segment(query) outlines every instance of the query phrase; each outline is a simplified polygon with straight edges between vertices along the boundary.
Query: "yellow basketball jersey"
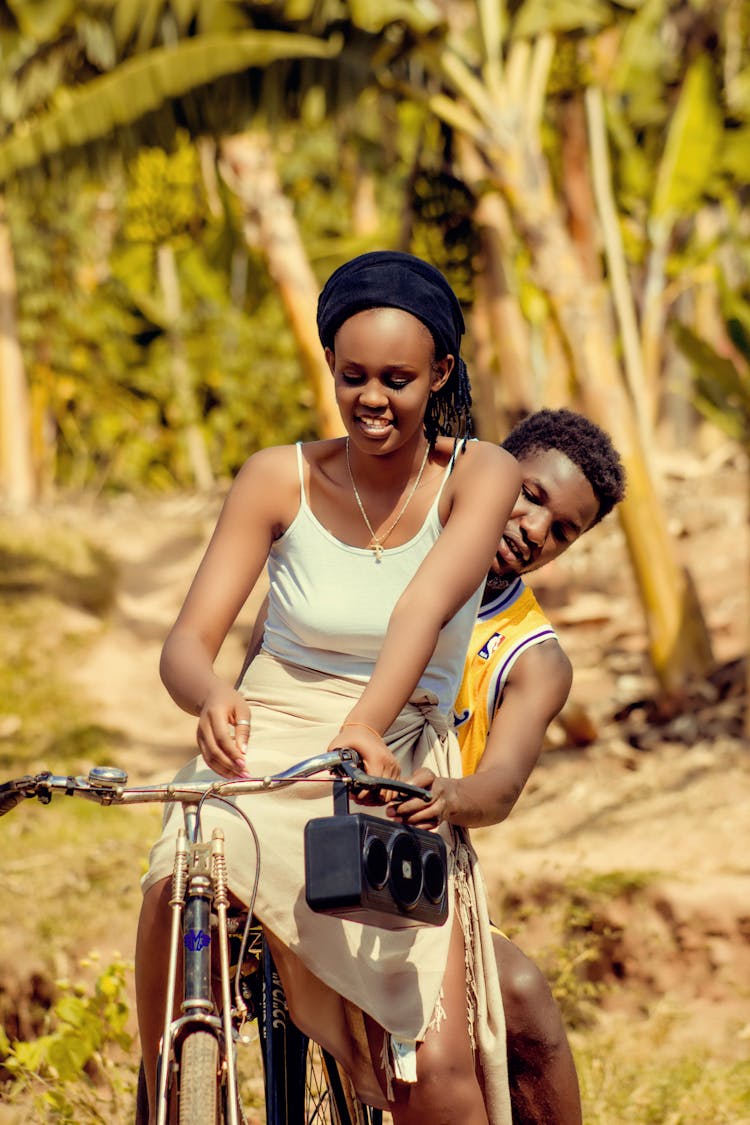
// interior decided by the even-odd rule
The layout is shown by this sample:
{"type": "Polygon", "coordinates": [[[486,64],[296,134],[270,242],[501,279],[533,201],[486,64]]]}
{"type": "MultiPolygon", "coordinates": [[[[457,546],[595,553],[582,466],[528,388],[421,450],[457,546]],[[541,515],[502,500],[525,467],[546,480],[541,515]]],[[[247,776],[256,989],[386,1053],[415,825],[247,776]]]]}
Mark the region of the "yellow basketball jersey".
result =
{"type": "Polygon", "coordinates": [[[490,725],[501,700],[504,687],[512,667],[523,652],[541,642],[557,636],[531,591],[519,577],[495,598],[480,607],[470,641],[461,684],[454,708],[454,721],[462,757],[463,772],[466,776],[474,773],[484,752],[490,725]]]}

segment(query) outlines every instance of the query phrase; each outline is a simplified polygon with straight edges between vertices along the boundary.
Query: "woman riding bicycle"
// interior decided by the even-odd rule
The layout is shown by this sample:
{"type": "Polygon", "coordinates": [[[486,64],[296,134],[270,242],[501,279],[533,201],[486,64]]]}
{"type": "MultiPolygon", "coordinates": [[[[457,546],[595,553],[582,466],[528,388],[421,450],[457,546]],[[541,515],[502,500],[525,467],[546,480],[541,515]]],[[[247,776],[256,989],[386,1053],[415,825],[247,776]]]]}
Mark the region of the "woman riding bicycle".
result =
{"type": "MultiPolygon", "coordinates": [[[[484,580],[521,479],[515,459],[496,446],[446,436],[469,428],[470,393],[459,351],[464,325],[458,301],[440,272],[413,256],[388,251],[362,255],[336,270],[320,294],[318,324],[347,437],[262,450],[245,462],[228,495],[217,526],[162,654],[162,678],[177,704],[199,717],[197,739],[201,753],[180,776],[239,776],[275,773],[304,754],[347,745],[359,751],[368,772],[395,779],[425,765],[444,777],[460,774],[460,760],[449,720],[484,580]],[[213,665],[223,641],[267,563],[270,587],[268,616],[262,650],[236,690],[216,675],[213,665]]],[[[331,813],[330,786],[316,784],[285,791],[248,809],[261,843],[261,874],[255,910],[267,934],[295,1023],[342,1061],[363,1101],[390,1110],[397,1125],[426,1121],[510,1122],[502,1009],[483,892],[474,857],[460,831],[436,824],[451,850],[451,910],[446,926],[387,931],[312,913],[304,899],[303,827],[310,818],[331,813]]],[[[140,1030],[151,1105],[166,972],[163,942],[177,818],[167,815],[163,833],[152,850],[136,949],[136,981],[140,1030]]],[[[230,885],[238,900],[248,902],[256,861],[243,822],[231,809],[206,807],[204,832],[220,823],[225,832],[230,885]]]]}

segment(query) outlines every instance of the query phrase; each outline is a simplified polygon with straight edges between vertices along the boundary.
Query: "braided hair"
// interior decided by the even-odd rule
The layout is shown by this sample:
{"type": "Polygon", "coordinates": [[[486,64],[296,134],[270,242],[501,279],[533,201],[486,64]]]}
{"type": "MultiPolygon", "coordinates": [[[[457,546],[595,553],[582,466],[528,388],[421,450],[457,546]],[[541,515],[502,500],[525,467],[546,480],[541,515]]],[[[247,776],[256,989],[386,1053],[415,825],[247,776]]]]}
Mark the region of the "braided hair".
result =
{"type": "MultiPolygon", "coordinates": [[[[472,433],[471,407],[472,403],[470,383],[465,363],[460,357],[455,357],[454,367],[444,385],[437,391],[432,393],[429,398],[424,420],[425,435],[429,444],[433,446],[439,434],[463,437],[470,437],[472,433]]],[[[436,359],[443,358],[438,355],[436,345],[436,359]]]]}

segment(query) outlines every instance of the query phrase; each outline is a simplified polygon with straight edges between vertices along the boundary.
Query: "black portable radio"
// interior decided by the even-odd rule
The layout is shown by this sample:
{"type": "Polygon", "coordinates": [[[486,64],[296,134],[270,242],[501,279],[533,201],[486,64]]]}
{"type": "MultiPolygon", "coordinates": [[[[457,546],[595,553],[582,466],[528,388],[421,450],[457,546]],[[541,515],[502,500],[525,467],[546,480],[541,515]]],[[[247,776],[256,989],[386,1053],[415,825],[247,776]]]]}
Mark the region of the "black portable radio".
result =
{"type": "Polygon", "coordinates": [[[448,914],[447,848],[442,837],[436,833],[392,822],[383,818],[349,810],[348,788],[344,782],[334,782],[334,815],[308,821],[304,834],[306,900],[311,910],[387,929],[400,929],[418,925],[443,925],[448,914]]]}

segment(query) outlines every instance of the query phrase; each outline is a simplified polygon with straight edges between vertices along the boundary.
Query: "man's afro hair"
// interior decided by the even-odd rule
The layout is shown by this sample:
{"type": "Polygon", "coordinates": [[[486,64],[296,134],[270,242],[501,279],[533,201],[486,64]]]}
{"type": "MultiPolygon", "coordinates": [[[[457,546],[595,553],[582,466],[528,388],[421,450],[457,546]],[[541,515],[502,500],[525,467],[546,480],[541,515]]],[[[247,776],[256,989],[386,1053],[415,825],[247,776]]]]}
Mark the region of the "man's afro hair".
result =
{"type": "Polygon", "coordinates": [[[548,450],[559,450],[577,466],[589,482],[599,503],[599,511],[594,523],[598,523],[625,496],[625,473],[619,456],[608,434],[585,416],[566,409],[542,409],[528,416],[517,424],[501,444],[508,451],[520,460],[532,453],[548,450]]]}

